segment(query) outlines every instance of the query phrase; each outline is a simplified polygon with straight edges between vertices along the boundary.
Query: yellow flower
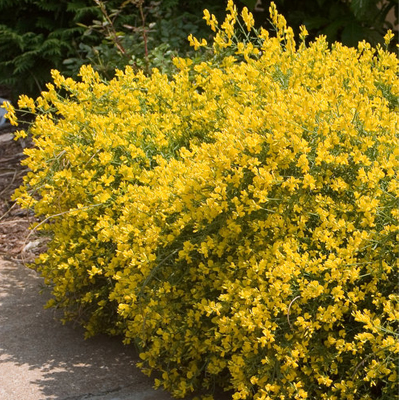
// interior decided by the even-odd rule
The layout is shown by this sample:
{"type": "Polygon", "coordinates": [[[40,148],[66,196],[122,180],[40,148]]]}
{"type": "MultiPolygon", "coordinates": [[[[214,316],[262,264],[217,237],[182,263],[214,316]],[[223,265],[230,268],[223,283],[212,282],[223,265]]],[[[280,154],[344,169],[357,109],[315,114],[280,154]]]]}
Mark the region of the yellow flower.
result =
{"type": "Polygon", "coordinates": [[[203,38],[201,42],[198,41],[197,38],[193,37],[193,36],[191,33],[188,37],[189,42],[191,46],[193,46],[195,50],[197,50],[201,47],[207,46],[207,41],[203,38]]]}
{"type": "Polygon", "coordinates": [[[203,11],[204,15],[203,19],[205,19],[207,23],[207,24],[212,30],[212,31],[216,32],[216,29],[218,25],[218,21],[216,19],[215,15],[213,14],[210,15],[209,11],[206,9],[203,11]]]}
{"type": "Polygon", "coordinates": [[[243,21],[244,21],[248,32],[250,32],[254,25],[254,19],[252,13],[249,13],[247,7],[243,7],[242,13],[241,14],[243,21]]]}
{"type": "Polygon", "coordinates": [[[15,109],[9,101],[5,101],[0,107],[6,110],[5,119],[6,117],[9,121],[11,125],[18,126],[18,122],[16,114],[15,109]]]}
{"type": "Polygon", "coordinates": [[[387,46],[389,45],[391,41],[394,36],[394,34],[391,29],[389,29],[384,37],[386,47],[387,46]]]}
{"type": "Polygon", "coordinates": [[[18,102],[18,106],[21,108],[29,108],[32,113],[34,113],[36,108],[34,100],[25,95],[21,95],[19,98],[18,102]]]}
{"type": "Polygon", "coordinates": [[[305,26],[303,25],[301,25],[300,28],[300,38],[303,42],[308,35],[309,34],[305,26]]]}

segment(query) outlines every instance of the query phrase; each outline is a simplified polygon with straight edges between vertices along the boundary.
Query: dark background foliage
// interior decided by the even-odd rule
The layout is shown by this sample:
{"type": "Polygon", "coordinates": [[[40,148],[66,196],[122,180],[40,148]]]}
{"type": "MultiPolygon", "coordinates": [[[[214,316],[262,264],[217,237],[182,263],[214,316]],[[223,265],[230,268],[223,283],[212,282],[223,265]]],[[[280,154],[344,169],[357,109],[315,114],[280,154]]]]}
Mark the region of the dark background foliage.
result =
{"type": "MultiPolygon", "coordinates": [[[[326,35],[329,42],[338,41],[348,46],[356,46],[359,41],[365,40],[374,45],[383,44],[383,39],[388,29],[397,30],[396,43],[391,44],[394,51],[398,40],[398,26],[399,4],[398,0],[318,0],[313,1],[291,0],[276,0],[275,2],[280,13],[284,15],[289,25],[296,31],[301,24],[305,25],[310,34],[310,40],[320,35],[326,35]]],[[[267,18],[269,1],[242,0],[250,5],[256,5],[260,12],[255,12],[259,25],[267,18]]]]}
{"type": "Polygon", "coordinates": [[[216,2],[209,0],[167,0],[163,1],[123,0],[110,0],[104,2],[111,24],[106,20],[99,5],[93,0],[0,0],[0,85],[11,87],[15,98],[22,92],[34,96],[45,88],[45,83],[50,80],[50,69],[55,68],[61,70],[64,74],[75,76],[82,64],[91,63],[109,79],[113,70],[130,62],[140,67],[145,67],[144,56],[152,57],[153,65],[162,64],[164,57],[170,58],[177,53],[183,53],[189,49],[187,37],[190,33],[203,35],[210,30],[202,20],[202,9],[207,8],[218,15],[224,14],[225,2],[216,2]],[[124,54],[118,49],[109,33],[110,28],[114,29],[127,52],[124,54]],[[147,48],[145,52],[143,29],[146,33],[147,48]]]}
{"type": "Polygon", "coordinates": [[[49,80],[49,72],[51,68],[60,68],[65,57],[74,53],[76,45],[82,36],[84,29],[78,26],[78,22],[90,22],[98,13],[97,8],[93,2],[80,0],[71,1],[61,0],[0,0],[0,84],[12,86],[15,92],[32,94],[42,90],[45,82],[49,80]]]}
{"type": "MultiPolygon", "coordinates": [[[[139,0],[110,0],[98,3],[94,0],[0,0],[0,85],[10,87],[15,98],[22,93],[34,96],[45,88],[45,83],[50,80],[50,69],[56,68],[66,75],[76,76],[81,64],[90,63],[106,78],[111,78],[115,69],[130,64],[147,72],[154,66],[165,72],[171,71],[172,65],[171,60],[174,55],[189,55],[192,50],[188,47],[187,36],[191,33],[199,37],[207,37],[211,33],[203,20],[203,9],[207,8],[221,21],[225,13],[226,0],[167,0],[161,1],[139,0]]],[[[374,45],[382,42],[387,29],[398,30],[398,0],[320,0],[312,1],[290,0],[275,0],[278,10],[295,30],[304,23],[310,34],[310,40],[321,34],[326,35],[329,42],[339,41],[350,46],[355,46],[358,41],[365,39],[374,45]]],[[[239,9],[246,5],[253,11],[257,26],[268,26],[268,16],[269,0],[236,0],[239,9]]],[[[397,52],[398,33],[391,49],[397,52]]]]}

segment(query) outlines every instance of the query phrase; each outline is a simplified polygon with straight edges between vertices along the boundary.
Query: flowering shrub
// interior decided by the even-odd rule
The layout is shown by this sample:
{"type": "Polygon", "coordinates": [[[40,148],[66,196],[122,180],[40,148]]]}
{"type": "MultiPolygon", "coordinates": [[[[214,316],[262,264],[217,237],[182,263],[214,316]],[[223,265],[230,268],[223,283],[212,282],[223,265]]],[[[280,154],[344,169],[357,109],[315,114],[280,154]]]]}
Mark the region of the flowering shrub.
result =
{"type": "MultiPolygon", "coordinates": [[[[236,41],[235,24],[240,23],[246,32],[252,32],[252,15],[244,9],[241,21],[232,2],[228,2],[228,14],[222,26],[205,10],[205,19],[216,33],[212,46],[214,59],[204,62],[176,58],[177,72],[171,81],[155,69],[149,78],[130,69],[118,71],[114,80],[104,83],[89,66],[82,67],[80,83],[53,71],[54,83],[35,101],[22,95],[18,104],[37,115],[30,129],[36,144],[24,162],[31,170],[15,197],[21,206],[33,208],[42,221],[35,226],[53,237],[47,252],[39,257],[36,266],[52,289],[53,298],[48,305],[64,308],[65,318],[79,320],[90,335],[100,332],[124,335],[126,344],[132,341],[139,347],[143,372],[159,371],[155,383],[179,398],[199,389],[209,394],[216,382],[233,393],[233,399],[393,399],[397,397],[398,366],[398,166],[397,147],[398,115],[398,59],[379,46],[376,50],[363,42],[355,49],[336,44],[329,49],[323,36],[306,46],[306,29],[301,29],[302,44],[296,48],[292,32],[272,3],[270,10],[276,37],[261,29],[254,40],[236,41]]],[[[209,46],[206,42],[189,37],[193,47],[209,46]]],[[[14,117],[12,106],[7,107],[11,121],[14,117]]]]}

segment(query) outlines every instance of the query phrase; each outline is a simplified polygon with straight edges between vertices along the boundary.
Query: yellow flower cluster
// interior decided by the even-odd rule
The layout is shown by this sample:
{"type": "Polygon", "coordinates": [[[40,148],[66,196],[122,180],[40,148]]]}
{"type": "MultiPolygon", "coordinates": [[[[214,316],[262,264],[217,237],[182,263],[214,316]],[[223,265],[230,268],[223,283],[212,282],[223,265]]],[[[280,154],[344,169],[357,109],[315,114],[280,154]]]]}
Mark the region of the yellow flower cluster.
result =
{"type": "MultiPolygon", "coordinates": [[[[347,400],[397,398],[398,364],[398,58],[381,48],[373,49],[364,41],[355,49],[336,44],[329,48],[323,36],[306,46],[306,28],[300,29],[303,41],[297,48],[292,31],[272,4],[270,11],[278,35],[272,37],[263,29],[254,40],[236,43],[234,33],[240,17],[230,0],[226,19],[220,29],[216,18],[205,10],[205,19],[216,33],[213,47],[217,57],[209,61],[175,60],[178,71],[171,80],[155,69],[149,78],[128,68],[106,83],[88,66],[81,67],[81,81],[74,81],[53,71],[53,84],[35,101],[22,97],[19,105],[37,113],[30,130],[37,146],[26,151],[30,171],[15,197],[22,206],[32,208],[42,220],[36,229],[44,229],[52,238],[47,251],[38,258],[36,266],[52,289],[53,298],[48,305],[64,308],[65,318],[81,321],[90,336],[99,332],[124,335],[126,344],[132,341],[141,349],[141,367],[145,373],[158,372],[156,383],[180,398],[200,389],[209,395],[216,383],[233,392],[233,399],[280,400],[304,399],[347,400]]],[[[246,10],[241,13],[247,33],[253,29],[253,16],[246,10]]],[[[208,45],[191,37],[195,47],[208,45]]]]}

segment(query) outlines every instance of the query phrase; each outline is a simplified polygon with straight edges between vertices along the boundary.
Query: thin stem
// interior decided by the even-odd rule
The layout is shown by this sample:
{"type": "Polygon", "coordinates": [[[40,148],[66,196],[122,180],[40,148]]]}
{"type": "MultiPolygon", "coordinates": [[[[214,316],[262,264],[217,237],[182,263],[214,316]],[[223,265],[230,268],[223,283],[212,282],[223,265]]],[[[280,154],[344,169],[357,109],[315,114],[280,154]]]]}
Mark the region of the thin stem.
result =
{"type": "Polygon", "coordinates": [[[99,7],[102,13],[108,24],[108,25],[107,29],[110,35],[110,37],[114,44],[121,53],[126,57],[127,53],[120,40],[116,31],[113,23],[110,18],[104,5],[100,0],[94,0],[95,2],[99,7]]]}
{"type": "Polygon", "coordinates": [[[293,327],[290,321],[290,310],[293,303],[301,297],[300,295],[298,296],[296,296],[290,303],[288,309],[287,315],[287,319],[290,329],[293,330],[293,327]]]}
{"type": "Polygon", "coordinates": [[[147,39],[148,41],[147,34],[145,24],[145,16],[143,10],[143,0],[140,0],[137,5],[139,9],[140,14],[142,23],[142,28],[144,45],[145,57],[146,68],[146,72],[149,73],[149,63],[148,52],[148,48],[147,39]]]}

